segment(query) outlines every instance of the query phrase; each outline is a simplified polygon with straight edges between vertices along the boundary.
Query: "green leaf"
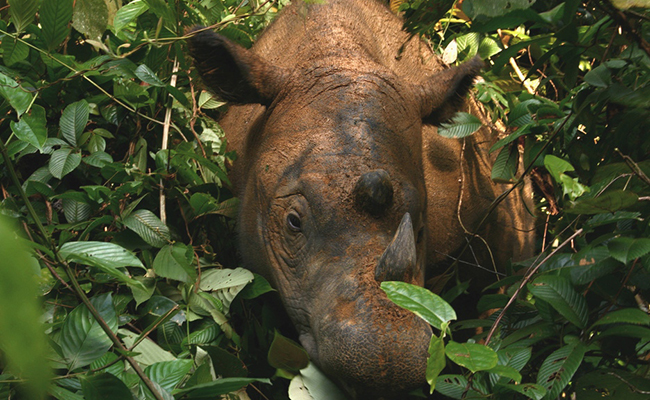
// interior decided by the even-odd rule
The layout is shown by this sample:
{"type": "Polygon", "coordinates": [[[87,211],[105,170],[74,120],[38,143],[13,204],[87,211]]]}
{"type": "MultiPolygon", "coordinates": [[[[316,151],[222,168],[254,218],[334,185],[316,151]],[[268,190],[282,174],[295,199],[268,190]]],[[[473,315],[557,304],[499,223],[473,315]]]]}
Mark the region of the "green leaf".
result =
{"type": "Polygon", "coordinates": [[[106,2],[103,0],[76,0],[73,13],[72,24],[75,29],[83,34],[89,39],[101,42],[101,38],[108,24],[108,8],[106,2]]]}
{"type": "Polygon", "coordinates": [[[596,87],[603,88],[608,87],[611,83],[611,73],[607,66],[603,64],[586,73],[584,77],[584,81],[591,85],[596,87]]]}
{"type": "Polygon", "coordinates": [[[309,366],[301,371],[302,379],[307,390],[314,400],[348,400],[349,397],[344,395],[338,387],[331,381],[311,362],[309,366]]]}
{"type": "Polygon", "coordinates": [[[149,8],[158,18],[162,18],[164,24],[167,28],[173,32],[175,32],[176,26],[176,19],[173,10],[169,6],[164,0],[143,0],[148,4],[149,8]]]}
{"type": "Polygon", "coordinates": [[[529,8],[534,2],[534,0],[494,0],[487,2],[479,0],[469,0],[465,2],[464,1],[462,9],[471,19],[473,19],[480,15],[491,17],[496,17],[504,15],[513,10],[529,8]]]}
{"type": "Polygon", "coordinates": [[[159,384],[162,388],[168,392],[172,391],[190,371],[193,365],[193,361],[189,360],[177,359],[179,360],[166,361],[155,363],[146,367],[145,373],[150,379],[159,384]]]}
{"type": "Polygon", "coordinates": [[[496,366],[486,371],[492,374],[507,378],[511,380],[515,381],[515,383],[520,383],[522,378],[521,374],[517,370],[512,367],[503,365],[496,365],[496,366]]]}
{"type": "Polygon", "coordinates": [[[510,183],[514,180],[517,170],[519,154],[516,145],[502,148],[497,157],[492,168],[491,177],[492,180],[497,183],[510,183]]]}
{"type": "Polygon", "coordinates": [[[39,20],[42,27],[42,35],[48,50],[52,51],[56,49],[70,33],[69,23],[72,18],[74,0],[42,0],[39,16],[39,20]]]}
{"type": "Polygon", "coordinates": [[[39,0],[8,0],[11,19],[15,26],[17,32],[22,32],[34,19],[39,7],[39,0]]]}
{"type": "Polygon", "coordinates": [[[619,310],[613,311],[608,313],[593,324],[593,326],[608,324],[619,323],[625,323],[643,325],[650,325],[650,316],[645,312],[635,308],[626,308],[619,310]]]}
{"type": "Polygon", "coordinates": [[[507,389],[521,394],[531,399],[536,400],[541,400],[545,396],[547,392],[545,388],[540,385],[531,383],[525,383],[523,384],[499,384],[499,386],[507,389]]]}
{"type": "Polygon", "coordinates": [[[69,144],[73,146],[77,146],[77,141],[83,132],[88,121],[90,108],[86,100],[83,99],[79,101],[71,104],[64,109],[60,122],[60,127],[62,135],[69,144]]]}
{"type": "Polygon", "coordinates": [[[11,121],[10,125],[13,132],[19,140],[26,142],[40,150],[42,150],[47,138],[47,122],[44,108],[38,105],[34,105],[29,114],[25,114],[18,122],[11,121]]]}
{"type": "MultiPolygon", "coordinates": [[[[217,346],[202,346],[200,347],[209,354],[215,374],[224,377],[245,377],[247,373],[246,367],[242,361],[237,356],[222,348],[217,346]]],[[[214,326],[214,330],[219,331],[215,324],[214,326]]]]}
{"type": "Polygon", "coordinates": [[[15,38],[12,38],[8,36],[5,36],[2,41],[1,45],[3,53],[3,58],[6,66],[10,66],[18,62],[26,59],[29,54],[29,47],[24,43],[15,38]]]}
{"type": "Polygon", "coordinates": [[[469,384],[469,390],[467,390],[469,382],[463,375],[440,375],[436,382],[436,391],[444,395],[453,399],[471,399],[482,398],[484,397],[469,384]]]}
{"type": "Polygon", "coordinates": [[[17,376],[27,379],[25,386],[27,398],[44,399],[50,380],[51,373],[48,361],[48,347],[41,320],[41,303],[38,298],[37,281],[37,274],[40,269],[35,259],[29,256],[27,249],[21,241],[17,240],[17,235],[7,217],[1,216],[0,221],[0,280],[0,349],[3,354],[3,366],[17,376]]]}
{"type": "MultiPolygon", "coordinates": [[[[157,344],[147,337],[138,344],[133,350],[135,352],[140,354],[133,357],[140,365],[144,367],[160,362],[176,360],[176,357],[168,351],[164,350],[157,344]]],[[[126,347],[131,348],[134,344],[139,335],[126,329],[119,329],[119,333],[126,347]]]]}
{"type": "Polygon", "coordinates": [[[451,340],[447,345],[445,351],[446,355],[455,363],[468,369],[474,373],[478,371],[490,370],[496,366],[498,360],[497,353],[492,349],[482,344],[472,343],[458,343],[451,340]]]}
{"type": "Polygon", "coordinates": [[[100,168],[105,166],[105,165],[113,162],[112,157],[108,154],[102,151],[97,151],[86,157],[82,158],[83,162],[89,165],[100,168]]]}
{"type": "Polygon", "coordinates": [[[196,272],[193,263],[194,253],[192,247],[179,243],[162,247],[156,256],[153,263],[153,268],[157,275],[167,278],[189,283],[193,282],[196,278],[196,272]]]}
{"type": "MultiPolygon", "coordinates": [[[[532,348],[530,347],[519,348],[515,347],[507,347],[509,348],[502,349],[497,352],[498,358],[498,363],[497,367],[508,367],[517,372],[521,371],[531,358],[532,352],[532,348]]],[[[517,383],[521,383],[521,375],[519,375],[519,380],[515,379],[518,375],[512,375],[512,371],[508,372],[499,370],[495,371],[490,370],[490,382],[493,386],[499,383],[507,384],[508,380],[502,379],[502,376],[507,378],[514,379],[517,383]]]]}
{"type": "Polygon", "coordinates": [[[224,308],[223,313],[228,314],[230,305],[239,292],[254,279],[254,275],[249,271],[243,268],[238,268],[234,269],[212,269],[207,271],[201,276],[200,289],[204,291],[210,291],[216,298],[220,300],[224,308]]]}
{"type": "Polygon", "coordinates": [[[82,375],[80,378],[82,391],[86,400],[120,400],[131,399],[133,398],[129,389],[121,380],[114,375],[109,373],[102,373],[95,375],[82,375]]]}
{"type": "Polygon", "coordinates": [[[579,293],[575,291],[568,280],[558,276],[546,275],[542,275],[527,285],[530,292],[535,296],[547,302],[564,317],[570,322],[582,329],[586,327],[588,318],[588,309],[586,301],[579,293]]]}
{"type": "Polygon", "coordinates": [[[445,361],[445,347],[443,337],[438,337],[433,333],[428,349],[428,355],[426,371],[426,379],[430,386],[430,395],[434,392],[437,380],[440,373],[444,368],[446,364],[445,361]]]}
{"type": "Polygon", "coordinates": [[[61,256],[66,260],[95,267],[124,283],[142,290],[147,290],[141,282],[130,277],[117,268],[129,266],[145,268],[139,259],[129,251],[118,245],[113,243],[92,241],[66,242],[60,249],[61,256]]]}
{"type": "Polygon", "coordinates": [[[439,296],[424,288],[403,282],[381,282],[381,288],[387,295],[389,299],[399,306],[408,310],[414,313],[436,328],[440,330],[443,324],[457,318],[455,312],[451,306],[439,296]]]}
{"type": "Polygon", "coordinates": [[[539,369],[537,377],[537,384],[545,388],[547,392],[545,399],[555,399],[567,385],[582,362],[586,349],[585,345],[581,341],[565,346],[551,353],[543,362],[539,369]]]}
{"type": "Polygon", "coordinates": [[[650,238],[640,238],[618,237],[620,238],[615,238],[610,241],[607,246],[611,256],[617,260],[625,264],[636,259],[644,256],[650,252],[650,238]]]}
{"type": "Polygon", "coordinates": [[[144,268],[142,263],[133,253],[119,245],[107,242],[89,241],[80,241],[76,242],[68,242],[62,245],[59,251],[61,256],[68,261],[81,262],[77,260],[83,260],[83,262],[91,262],[94,267],[100,264],[114,268],[124,267],[128,266],[144,268]]]}
{"type": "Polygon", "coordinates": [[[154,247],[161,247],[167,244],[171,241],[171,237],[169,229],[164,223],[149,210],[140,209],[132,213],[122,221],[124,225],[138,234],[145,242],[154,247]]]}
{"type": "Polygon", "coordinates": [[[463,112],[459,112],[447,123],[443,123],[438,129],[438,134],[447,138],[463,138],[471,135],[483,126],[481,120],[477,117],[471,114],[463,112]]]}
{"type": "MultiPolygon", "coordinates": [[[[81,304],[74,309],[64,320],[60,338],[60,343],[61,349],[71,371],[89,364],[104,354],[111,347],[112,343],[99,324],[90,313],[85,305],[81,304]]],[[[90,301],[114,333],[118,329],[116,312],[112,302],[112,298],[110,292],[93,297],[90,301]]]]}
{"type": "Polygon", "coordinates": [[[141,15],[149,9],[149,8],[146,2],[142,0],[135,0],[127,4],[126,4],[118,10],[114,18],[113,23],[113,27],[116,34],[117,34],[128,25],[133,22],[141,15]]]}
{"type": "Polygon", "coordinates": [[[597,197],[581,200],[572,207],[565,210],[565,212],[575,214],[592,214],[611,213],[632,206],[638,202],[638,196],[633,192],[621,190],[614,190],[597,197]]]}
{"type": "Polygon", "coordinates": [[[577,379],[575,392],[577,399],[584,400],[647,400],[650,389],[650,380],[643,377],[637,374],[629,372],[623,369],[598,369],[582,376],[577,379]]]}
{"type": "Polygon", "coordinates": [[[90,217],[91,211],[91,206],[85,202],[81,202],[71,199],[62,199],[63,210],[66,220],[70,223],[74,223],[81,222],[86,220],[90,217]]]}
{"type": "Polygon", "coordinates": [[[49,170],[52,175],[53,176],[59,179],[68,174],[77,168],[81,162],[81,157],[80,153],[76,152],[71,148],[62,148],[53,152],[49,162],[49,170]]]}
{"type": "Polygon", "coordinates": [[[260,383],[271,384],[270,379],[261,379],[236,377],[234,378],[221,378],[208,383],[200,384],[189,388],[177,389],[173,391],[173,395],[181,395],[185,399],[214,399],[215,396],[227,394],[238,390],[249,384],[258,382],[260,383]]]}
{"type": "Polygon", "coordinates": [[[163,87],[167,85],[160,80],[152,70],[145,64],[142,64],[137,67],[135,71],[135,75],[142,81],[152,86],[159,87],[163,87]]]}
{"type": "Polygon", "coordinates": [[[269,349],[267,358],[270,365],[275,368],[290,371],[295,373],[302,369],[307,367],[309,363],[309,357],[305,349],[297,343],[292,340],[282,336],[279,332],[275,331],[274,338],[269,349]]]}
{"type": "MultiPolygon", "coordinates": [[[[0,95],[6,99],[16,111],[19,118],[27,109],[32,102],[33,95],[24,89],[13,79],[1,72],[0,73],[0,95]]],[[[19,2],[23,0],[16,0],[19,2]]]]}

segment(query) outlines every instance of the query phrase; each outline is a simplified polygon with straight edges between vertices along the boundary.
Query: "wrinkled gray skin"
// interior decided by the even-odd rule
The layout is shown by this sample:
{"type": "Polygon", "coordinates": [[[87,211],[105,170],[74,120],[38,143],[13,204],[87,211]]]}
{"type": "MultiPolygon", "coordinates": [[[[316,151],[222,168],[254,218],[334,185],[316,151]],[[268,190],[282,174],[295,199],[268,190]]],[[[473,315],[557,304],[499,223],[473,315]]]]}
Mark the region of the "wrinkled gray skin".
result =
{"type": "MultiPolygon", "coordinates": [[[[458,109],[482,63],[478,59],[451,69],[444,67],[426,45],[401,31],[402,22],[381,3],[371,0],[329,0],[307,4],[297,2],[285,9],[249,52],[210,31],[202,31],[189,40],[193,58],[206,85],[223,98],[236,104],[221,121],[231,150],[236,150],[239,158],[233,165],[232,178],[240,199],[239,242],[245,266],[264,275],[278,291],[311,359],[354,399],[396,398],[424,383],[430,327],[413,314],[391,304],[379,286],[382,281],[397,280],[424,286],[426,273],[431,276],[441,273],[465,242],[466,232],[474,230],[491,202],[503,189],[489,180],[491,162],[487,150],[495,138],[487,129],[463,141],[438,137],[432,124],[448,119],[458,109]]],[[[531,219],[526,215],[521,194],[516,192],[494,215],[483,234],[492,246],[492,258],[497,262],[525,255],[530,245],[531,219]]],[[[477,262],[486,269],[494,268],[483,241],[475,240],[465,269],[473,273],[477,262]]],[[[472,111],[481,111],[472,103],[472,111]]]]}

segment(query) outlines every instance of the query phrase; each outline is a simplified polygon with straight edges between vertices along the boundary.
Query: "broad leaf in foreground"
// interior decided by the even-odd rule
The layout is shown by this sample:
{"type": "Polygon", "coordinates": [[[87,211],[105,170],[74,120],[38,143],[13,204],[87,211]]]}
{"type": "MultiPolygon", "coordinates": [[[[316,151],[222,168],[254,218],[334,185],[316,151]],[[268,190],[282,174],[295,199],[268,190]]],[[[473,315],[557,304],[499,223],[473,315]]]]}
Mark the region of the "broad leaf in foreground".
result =
{"type": "Polygon", "coordinates": [[[381,287],[386,293],[389,299],[399,306],[411,311],[436,328],[441,329],[443,323],[457,319],[456,314],[452,307],[439,296],[424,288],[403,282],[382,282],[381,287]]]}
{"type": "Polygon", "coordinates": [[[581,341],[573,344],[567,345],[551,353],[543,362],[539,369],[537,377],[537,384],[545,388],[547,392],[545,399],[555,399],[567,385],[582,362],[586,349],[585,345],[581,341]]]}

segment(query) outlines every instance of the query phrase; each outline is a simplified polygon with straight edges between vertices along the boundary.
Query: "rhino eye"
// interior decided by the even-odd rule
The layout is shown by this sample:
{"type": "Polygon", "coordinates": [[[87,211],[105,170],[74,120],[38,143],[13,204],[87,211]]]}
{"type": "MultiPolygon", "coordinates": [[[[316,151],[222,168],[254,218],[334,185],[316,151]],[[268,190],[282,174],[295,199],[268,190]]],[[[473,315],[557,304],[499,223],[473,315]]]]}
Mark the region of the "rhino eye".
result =
{"type": "Polygon", "coordinates": [[[287,215],[287,224],[290,229],[296,232],[302,231],[301,230],[301,222],[300,218],[297,213],[292,212],[287,215]]]}

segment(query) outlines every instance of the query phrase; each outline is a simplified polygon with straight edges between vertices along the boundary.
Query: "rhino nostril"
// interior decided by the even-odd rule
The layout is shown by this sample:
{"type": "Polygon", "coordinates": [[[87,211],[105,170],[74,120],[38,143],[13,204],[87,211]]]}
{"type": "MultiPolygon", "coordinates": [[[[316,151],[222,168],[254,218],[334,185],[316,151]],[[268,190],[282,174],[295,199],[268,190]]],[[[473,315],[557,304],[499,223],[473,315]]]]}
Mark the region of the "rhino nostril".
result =
{"type": "Polygon", "coordinates": [[[358,180],[353,192],[355,202],[357,206],[373,215],[378,215],[382,213],[392,205],[393,195],[393,187],[388,172],[382,169],[377,169],[363,174],[358,180]]]}

